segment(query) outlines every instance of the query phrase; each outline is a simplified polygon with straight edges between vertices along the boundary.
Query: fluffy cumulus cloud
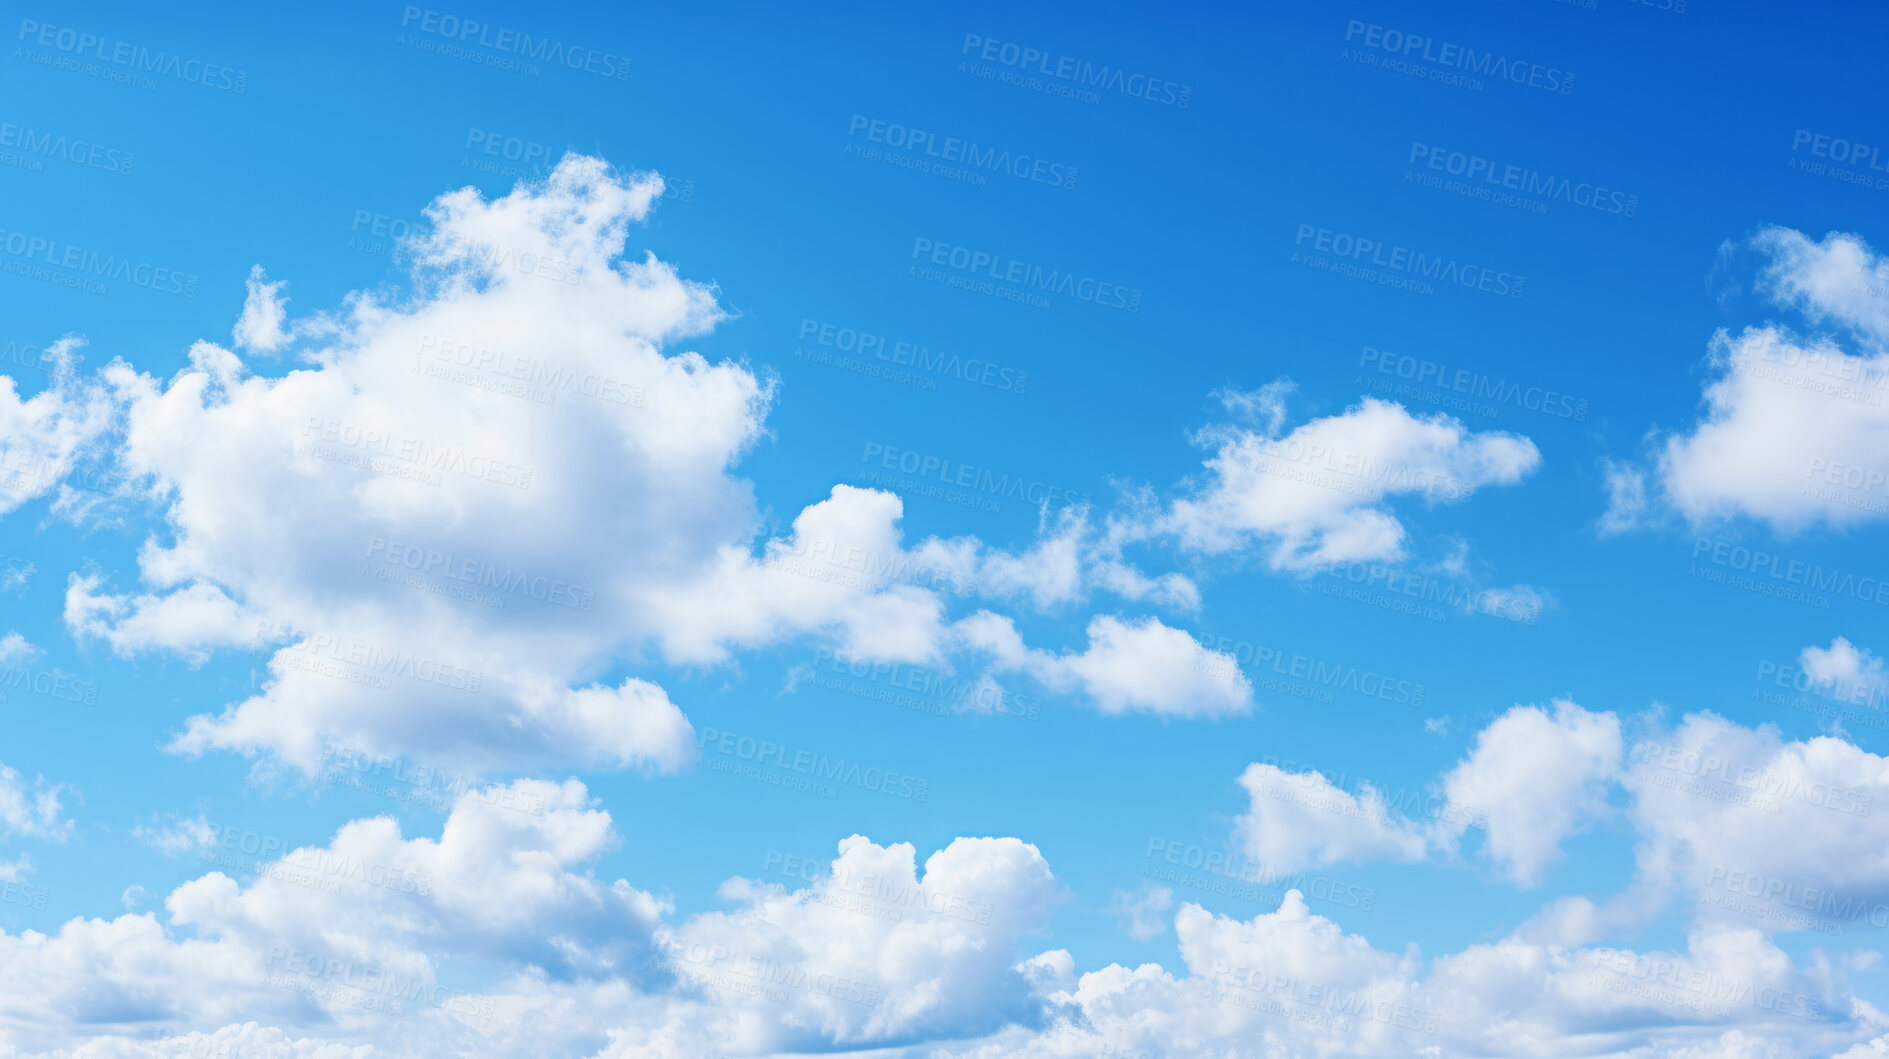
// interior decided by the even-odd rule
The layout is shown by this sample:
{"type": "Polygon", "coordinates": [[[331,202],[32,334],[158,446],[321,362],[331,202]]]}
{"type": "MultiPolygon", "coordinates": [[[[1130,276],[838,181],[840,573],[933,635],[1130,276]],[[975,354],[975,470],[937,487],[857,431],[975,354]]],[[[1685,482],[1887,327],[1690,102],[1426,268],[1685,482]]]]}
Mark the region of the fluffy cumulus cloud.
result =
{"type": "Polygon", "coordinates": [[[1849,526],[1889,518],[1889,403],[1883,399],[1889,391],[1889,313],[1877,292],[1889,285],[1889,265],[1858,235],[1832,232],[1819,241],[1794,230],[1768,227],[1744,243],[1726,247],[1728,261],[1756,260],[1755,288],[1775,306],[1801,315],[1803,330],[1773,322],[1711,337],[1701,418],[1688,428],[1656,440],[1649,468],[1613,467],[1609,474],[1610,506],[1600,525],[1604,533],[1645,521],[1654,491],[1660,504],[1696,524],[1737,516],[1763,521],[1788,534],[1816,525],[1849,526]]]}
{"type": "MultiPolygon", "coordinates": [[[[1623,772],[1617,719],[1559,703],[1511,710],[1491,723],[1437,786],[1442,801],[1521,799],[1487,823],[1493,860],[1521,882],[1552,866],[1553,840],[1593,813],[1596,784],[1626,791],[1645,856],[1697,888],[1699,911],[1681,949],[1633,948],[1549,940],[1530,930],[1434,956],[1379,947],[1287,890],[1276,909],[1244,919],[1218,914],[1155,886],[1116,895],[1110,907],[1137,938],[1175,929],[1178,964],[1078,966],[1041,940],[1063,891],[1039,849],[1017,838],[957,838],[920,862],[916,847],[851,835],[818,864],[776,855],[761,878],[731,878],[718,892],[727,908],[677,918],[666,900],[627,881],[596,878],[595,861],[619,841],[612,821],[580,783],[525,780],[465,792],[436,837],[406,835],[391,818],[356,820],[309,847],[182,818],[149,828],[151,845],[211,859],[215,869],[172,890],[159,912],[69,921],[53,933],[0,934],[0,1048],[26,1053],[144,1056],[229,1044],[228,1054],[282,1056],[493,1054],[658,1057],[838,1052],[886,1056],[1595,1055],[1833,1054],[1889,1035],[1889,1017],[1854,995],[1853,975],[1873,962],[1860,956],[1793,961],[1771,935],[1806,928],[1785,918],[1742,921],[1706,901],[1730,864],[1782,907],[1794,899],[1774,879],[1879,901],[1889,894],[1888,841],[1854,808],[1889,779],[1889,762],[1833,738],[1794,743],[1702,713],[1637,746],[1623,772]],[[1658,777],[1664,771],[1780,799],[1752,804],[1658,777]],[[489,969],[477,988],[456,984],[464,965],[489,969]],[[1528,813],[1547,837],[1517,839],[1528,813]],[[1529,772],[1553,790],[1529,792],[1529,772]]],[[[1402,809],[1382,791],[1353,795],[1257,764],[1240,779],[1248,787],[1289,782],[1374,820],[1313,845],[1290,800],[1254,793],[1255,811],[1235,832],[1297,831],[1313,862],[1423,858],[1462,828],[1402,809]]]]}
{"type": "Polygon", "coordinates": [[[1607,797],[1621,778],[1622,739],[1618,719],[1611,713],[1592,713],[1571,702],[1556,702],[1549,711],[1535,706],[1515,706],[1477,734],[1471,752],[1452,769],[1421,789],[1387,790],[1368,781],[1344,784],[1316,770],[1298,770],[1267,763],[1251,763],[1238,780],[1250,798],[1249,809],[1237,819],[1233,842],[1268,876],[1285,875],[1313,867],[1375,861],[1409,863],[1454,856],[1472,827],[1483,834],[1483,850],[1501,874],[1521,885],[1536,886],[1559,857],[1561,841],[1607,811],[1607,797]]]}
{"type": "Polygon", "coordinates": [[[1622,748],[1620,725],[1613,713],[1592,713],[1571,702],[1558,701],[1548,711],[1534,706],[1515,707],[1478,733],[1472,752],[1443,779],[1443,787],[1460,820],[1476,819],[1484,829],[1486,851],[1504,873],[1522,885],[1539,885],[1548,866],[1558,859],[1562,840],[1588,821],[1605,813],[1607,792],[1620,775],[1622,748]]]}
{"type": "MultiPolygon", "coordinates": [[[[744,651],[808,637],[848,658],[941,665],[963,646],[946,613],[962,596],[1053,611],[1101,593],[1167,608],[1193,609],[1199,592],[1182,574],[1144,575],[1083,509],[1044,514],[1036,540],[1014,552],[970,538],[903,540],[898,496],[841,485],[799,514],[786,537],[766,539],[749,484],[732,470],[762,435],[775,384],[741,363],[712,363],[679,347],[723,317],[713,292],[652,257],[625,254],[630,233],[663,188],[656,175],[617,175],[596,159],[569,156],[545,180],[489,201],[470,188],[443,196],[426,211],[431,225],[408,241],[412,291],[356,294],[336,313],[289,322],[280,283],[255,270],[235,344],[248,352],[294,354],[300,366],[279,376],[257,375],[235,351],[198,341],[184,370],[161,380],[118,360],[84,383],[70,370],[31,401],[0,391],[0,439],[39,475],[10,493],[7,507],[46,490],[68,472],[81,442],[110,433],[114,479],[158,507],[164,526],[140,549],[135,586],[81,571],[69,578],[65,619],[73,633],[127,657],[159,651],[200,663],[216,651],[267,649],[269,681],[255,695],[189,721],[173,749],[274,754],[309,769],[326,743],[475,769],[568,765],[671,771],[692,761],[691,725],[663,687],[638,678],[600,684],[598,675],[623,660],[718,665],[744,651]]],[[[1177,693],[1154,686],[1135,665],[1187,666],[1200,648],[1166,626],[1108,621],[1092,627],[1089,653],[1034,667],[1049,684],[1091,697],[1105,710],[1238,707],[1242,687],[1195,676],[1177,693]]]]}
{"type": "Polygon", "coordinates": [[[982,610],[954,627],[964,643],[988,657],[992,673],[1025,673],[1054,692],[1080,691],[1104,713],[1140,712],[1167,716],[1204,717],[1237,714],[1251,710],[1252,686],[1231,655],[1206,648],[1189,633],[1167,626],[1155,617],[1130,622],[1110,615],[1098,615],[1087,625],[1088,645],[1083,651],[1058,653],[1027,647],[1012,620],[982,610]]]}
{"type": "Polygon", "coordinates": [[[1061,890],[1037,849],[1014,838],[959,838],[918,864],[914,847],[849,837],[828,864],[791,866],[775,879],[731,879],[720,892],[731,908],[672,921],[669,903],[622,880],[603,882],[589,868],[619,840],[611,821],[581,784],[523,780],[467,792],[457,800],[438,837],[406,837],[388,817],[352,821],[324,844],[290,848],[272,836],[185,821],[175,844],[219,868],[174,889],[164,901],[165,912],[70,920],[54,933],[0,934],[0,1050],[34,1055],[89,1042],[75,1054],[175,1055],[178,1044],[238,1038],[234,1055],[622,1055],[754,1054],[993,1032],[1041,1014],[1032,977],[1016,967],[1019,939],[1043,930],[1061,890]],[[507,976],[474,993],[449,983],[453,967],[508,967],[507,976]]]}
{"type": "Polygon", "coordinates": [[[86,447],[107,431],[112,417],[111,403],[102,388],[84,381],[75,369],[80,340],[67,338],[53,344],[44,356],[52,366],[47,386],[30,398],[21,397],[16,379],[0,374],[0,516],[27,502],[51,492],[77,468],[86,447]]]}
{"type": "Polygon", "coordinates": [[[1415,417],[1398,404],[1367,397],[1341,414],[1317,418],[1284,433],[1286,384],[1276,384],[1255,393],[1221,393],[1222,403],[1242,421],[1203,429],[1195,441],[1210,451],[1205,476],[1189,495],[1117,525],[1124,536],[1170,536],[1192,550],[1214,553],[1260,549],[1275,570],[1305,570],[1332,563],[1399,560],[1405,556],[1406,530],[1389,505],[1396,496],[1421,497],[1426,503],[1459,503],[1486,486],[1515,484],[1539,467],[1540,453],[1528,438],[1499,431],[1474,432],[1447,415],[1415,417]]]}

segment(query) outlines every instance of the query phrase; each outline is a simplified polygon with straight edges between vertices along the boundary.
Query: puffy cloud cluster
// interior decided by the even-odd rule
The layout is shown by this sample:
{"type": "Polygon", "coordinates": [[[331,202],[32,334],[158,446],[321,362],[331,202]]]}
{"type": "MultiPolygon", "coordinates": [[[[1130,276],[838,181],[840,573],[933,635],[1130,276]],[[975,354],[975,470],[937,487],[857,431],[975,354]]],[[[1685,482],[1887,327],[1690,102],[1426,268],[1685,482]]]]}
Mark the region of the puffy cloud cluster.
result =
{"type": "Polygon", "coordinates": [[[1226,408],[1247,422],[1218,425],[1198,432],[1195,441],[1213,454],[1205,461],[1206,477],[1190,494],[1118,525],[1118,532],[1128,538],[1172,537],[1191,550],[1214,554],[1260,548],[1273,569],[1302,571],[1334,563],[1404,559],[1406,530],[1389,506],[1395,496],[1419,496],[1429,503],[1459,503],[1486,486],[1515,484],[1539,467],[1540,452],[1528,438],[1500,431],[1473,432],[1448,415],[1413,416],[1399,404],[1368,397],[1339,415],[1316,418],[1284,433],[1286,382],[1253,393],[1227,392],[1219,395],[1226,408]]]}
{"type": "Polygon", "coordinates": [[[1889,441],[1889,357],[1889,304],[1879,294],[1889,287],[1889,264],[1858,235],[1833,232],[1818,241],[1794,230],[1772,227],[1724,250],[1727,261],[1757,258],[1756,289],[1776,306],[1799,313],[1812,329],[1805,334],[1777,322],[1717,333],[1710,341],[1703,417],[1689,428],[1657,440],[1651,466],[1611,465],[1608,472],[1609,506],[1601,521],[1602,532],[1615,532],[1658,519],[1663,510],[1673,510],[1695,524],[1739,516],[1766,522],[1788,534],[1816,525],[1850,526],[1889,518],[1889,465],[1882,456],[1889,441]]]}

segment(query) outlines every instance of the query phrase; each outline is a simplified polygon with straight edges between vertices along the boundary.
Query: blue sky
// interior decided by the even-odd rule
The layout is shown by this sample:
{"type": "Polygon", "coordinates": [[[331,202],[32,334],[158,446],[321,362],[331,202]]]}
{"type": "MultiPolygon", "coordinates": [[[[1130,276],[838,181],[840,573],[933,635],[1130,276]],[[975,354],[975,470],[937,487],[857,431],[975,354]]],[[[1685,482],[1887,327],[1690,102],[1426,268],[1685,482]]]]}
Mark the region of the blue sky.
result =
{"type": "Polygon", "coordinates": [[[1883,709],[1889,292],[1877,75],[1846,46],[1882,30],[1877,14],[1713,3],[1531,3],[1418,10],[1368,3],[1243,10],[530,9],[345,4],[305,13],[222,9],[185,20],[124,5],[14,11],[0,118],[0,473],[0,710],[0,1052],[59,1055],[99,1038],[129,1054],[280,1054],[370,1044],[374,1054],[1248,1054],[1869,1055],[1886,1035],[1883,709]],[[429,893],[297,869],[324,855],[426,881],[429,893]],[[933,895],[918,911],[841,899],[860,874],[933,895]],[[1332,995],[1438,1016],[1329,1019],[1332,995]],[[1709,1011],[1673,999],[1684,977],[1733,985],[1709,1011]],[[788,968],[786,988],[744,993],[746,958],[788,968]],[[1270,1009],[1239,967],[1293,967],[1270,1009]],[[371,763],[391,794],[336,779],[371,763]]]}

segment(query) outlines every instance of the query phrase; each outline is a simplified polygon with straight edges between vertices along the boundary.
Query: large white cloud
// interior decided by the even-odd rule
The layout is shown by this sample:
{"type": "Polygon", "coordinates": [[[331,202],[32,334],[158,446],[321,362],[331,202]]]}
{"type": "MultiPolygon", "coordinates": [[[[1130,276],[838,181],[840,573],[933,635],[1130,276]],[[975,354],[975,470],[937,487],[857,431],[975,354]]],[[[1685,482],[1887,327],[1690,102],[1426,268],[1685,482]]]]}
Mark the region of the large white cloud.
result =
{"type": "Polygon", "coordinates": [[[1889,351],[1889,303],[1879,295],[1889,287],[1889,265],[1858,235],[1833,232],[1818,242],[1794,230],[1771,227],[1741,244],[1727,244],[1726,260],[1743,261],[1747,250],[1758,258],[1756,288],[1777,306],[1799,312],[1813,330],[1803,334],[1777,322],[1717,333],[1711,340],[1700,421],[1657,442],[1651,469],[1615,466],[1609,471],[1610,506],[1602,531],[1615,531],[1647,519],[1646,477],[1656,478],[1662,502],[1695,524],[1742,515],[1791,534],[1818,523],[1838,527],[1889,520],[1889,351]]]}

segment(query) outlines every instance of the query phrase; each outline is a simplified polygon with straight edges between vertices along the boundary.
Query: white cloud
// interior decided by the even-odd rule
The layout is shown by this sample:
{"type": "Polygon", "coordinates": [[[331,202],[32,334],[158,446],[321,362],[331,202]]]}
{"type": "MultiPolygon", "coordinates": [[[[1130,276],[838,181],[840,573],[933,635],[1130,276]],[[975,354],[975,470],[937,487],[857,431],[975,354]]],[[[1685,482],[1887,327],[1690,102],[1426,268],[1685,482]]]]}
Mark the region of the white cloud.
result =
{"type": "Polygon", "coordinates": [[[1800,664],[1808,680],[1825,694],[1838,700],[1876,704],[1883,693],[1889,689],[1889,674],[1881,657],[1866,649],[1859,649],[1846,638],[1836,637],[1827,649],[1809,645],[1800,653],[1800,664]]]}
{"type": "MultiPolygon", "coordinates": [[[[1774,227],[1763,230],[1746,245],[1763,260],[1756,286],[1776,304],[1799,311],[1812,325],[1835,329],[1805,337],[1776,324],[1750,327],[1735,335],[1721,329],[1711,340],[1708,364],[1713,376],[1704,391],[1705,415],[1687,431],[1668,436],[1658,448],[1655,471],[1664,501],[1696,525],[1739,515],[1767,522],[1782,534],[1819,524],[1842,527],[1889,518],[1889,467],[1881,456],[1889,442],[1889,368],[1889,304],[1878,293],[1889,288],[1889,266],[1857,236],[1832,232],[1820,244],[1795,231],[1774,227]]],[[[1610,512],[1601,525],[1625,528],[1634,504],[1634,470],[1609,475],[1610,512]]]]}
{"type": "Polygon", "coordinates": [[[1404,557],[1405,530],[1387,503],[1398,495],[1417,495],[1432,503],[1462,501],[1484,486],[1515,484],[1539,466],[1540,453],[1528,438],[1499,431],[1472,432],[1449,416],[1414,417],[1399,404],[1367,397],[1342,414],[1315,419],[1283,435],[1285,388],[1277,384],[1254,394],[1222,393],[1222,403],[1259,427],[1222,425],[1199,431],[1196,442],[1214,453],[1205,463],[1208,479],[1188,496],[1173,501],[1166,510],[1119,524],[1127,537],[1172,536],[1191,549],[1215,554],[1262,546],[1273,569],[1298,571],[1348,561],[1393,561],[1404,557]]]}
{"type": "Polygon", "coordinates": [[[1551,712],[1535,706],[1516,706],[1479,732],[1472,752],[1443,778],[1443,787],[1452,805],[1461,809],[1455,820],[1478,819],[1486,833],[1486,850],[1510,878],[1524,886],[1540,885],[1547,867],[1560,857],[1559,842],[1605,812],[1607,790],[1620,776],[1622,744],[1618,719],[1611,713],[1592,713],[1569,701],[1556,701],[1551,712]]]}
{"type": "Polygon", "coordinates": [[[20,397],[15,379],[0,374],[0,516],[54,489],[74,469],[85,446],[103,434],[110,425],[112,408],[100,390],[82,383],[73,368],[82,340],[67,338],[54,343],[45,355],[56,364],[45,389],[28,399],[20,397]]]}
{"type": "Polygon", "coordinates": [[[237,348],[265,354],[276,352],[289,343],[291,337],[284,327],[286,319],[285,298],[280,294],[286,283],[269,283],[261,264],[252,266],[247,282],[247,296],[239,319],[233,330],[233,339],[237,348]]]}
{"type": "Polygon", "coordinates": [[[1252,707],[1252,686],[1231,655],[1207,649],[1185,631],[1169,627],[1151,616],[1135,623],[1104,614],[1093,618],[1087,627],[1088,645],[1083,652],[1058,654],[1026,647],[1013,622],[985,610],[960,621],[955,628],[964,643],[988,656],[993,673],[1024,672],[1054,692],[1078,689],[1104,713],[1141,712],[1178,717],[1209,717],[1244,713],[1252,707]]]}
{"type": "Polygon", "coordinates": [[[1111,896],[1109,907],[1129,936],[1137,940],[1146,941],[1165,933],[1167,926],[1165,912],[1173,906],[1173,891],[1167,887],[1143,882],[1134,892],[1118,890],[1111,896]]]}
{"type": "Polygon", "coordinates": [[[42,776],[38,776],[29,784],[18,770],[10,766],[0,765],[0,833],[26,837],[62,841],[71,835],[74,826],[71,820],[63,817],[62,793],[69,789],[66,784],[50,783],[42,776]]]}
{"type": "Polygon", "coordinates": [[[1672,733],[1637,744],[1628,783],[1634,800],[1632,815],[1640,839],[1642,872],[1669,881],[1672,887],[1696,896],[1701,919],[1773,931],[1815,930],[1822,926],[1889,926],[1889,824],[1878,803],[1889,790],[1889,759],[1828,736],[1787,742],[1773,725],[1746,728],[1709,713],[1689,714],[1672,733]]]}
{"type": "Polygon", "coordinates": [[[1371,861],[1418,862],[1432,853],[1436,819],[1411,819],[1404,811],[1392,809],[1382,791],[1367,783],[1355,793],[1342,789],[1318,771],[1292,772],[1270,764],[1253,763],[1238,778],[1250,799],[1249,809],[1235,822],[1234,839],[1269,877],[1287,875],[1310,867],[1371,861]]]}

